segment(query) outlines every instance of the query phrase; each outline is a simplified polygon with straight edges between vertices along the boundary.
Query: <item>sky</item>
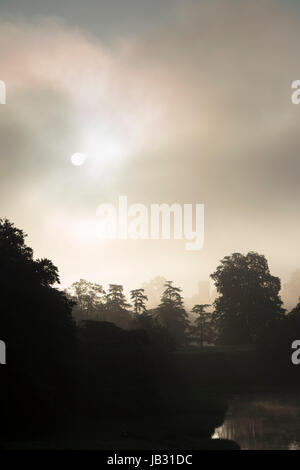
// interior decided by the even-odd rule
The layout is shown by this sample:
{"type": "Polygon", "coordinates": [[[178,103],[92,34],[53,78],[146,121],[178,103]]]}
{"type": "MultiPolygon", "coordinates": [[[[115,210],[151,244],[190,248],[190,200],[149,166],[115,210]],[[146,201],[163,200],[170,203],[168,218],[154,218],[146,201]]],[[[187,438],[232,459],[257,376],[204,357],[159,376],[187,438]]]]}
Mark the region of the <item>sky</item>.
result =
{"type": "Polygon", "coordinates": [[[258,251],[268,258],[272,273],[285,281],[300,265],[299,173],[300,107],[291,103],[291,82],[300,78],[300,9],[297,1],[205,0],[180,2],[175,0],[45,1],[0,1],[0,80],[5,81],[7,89],[6,105],[0,105],[0,216],[8,218],[28,234],[28,244],[33,247],[35,256],[49,258],[58,266],[63,288],[82,278],[102,284],[121,283],[128,289],[137,288],[159,274],[181,286],[187,296],[197,291],[197,282],[208,278],[223,257],[234,252],[258,251]],[[104,202],[116,204],[120,195],[126,195],[130,204],[188,203],[205,205],[205,243],[201,251],[185,251],[185,240],[99,240],[94,229],[97,207],[104,202]],[[83,166],[72,166],[71,157],[77,151],[88,156],[83,166]]]}

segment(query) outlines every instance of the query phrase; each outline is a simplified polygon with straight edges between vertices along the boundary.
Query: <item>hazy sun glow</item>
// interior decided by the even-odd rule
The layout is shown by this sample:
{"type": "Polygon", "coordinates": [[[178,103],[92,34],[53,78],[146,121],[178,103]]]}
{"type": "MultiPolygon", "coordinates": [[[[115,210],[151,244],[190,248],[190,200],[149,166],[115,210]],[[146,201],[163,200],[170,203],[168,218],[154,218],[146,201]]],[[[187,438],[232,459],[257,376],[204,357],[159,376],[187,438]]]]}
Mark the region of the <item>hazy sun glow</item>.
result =
{"type": "Polygon", "coordinates": [[[74,166],[80,166],[84,164],[85,162],[87,157],[86,154],[82,153],[74,153],[71,158],[71,161],[74,166]]]}

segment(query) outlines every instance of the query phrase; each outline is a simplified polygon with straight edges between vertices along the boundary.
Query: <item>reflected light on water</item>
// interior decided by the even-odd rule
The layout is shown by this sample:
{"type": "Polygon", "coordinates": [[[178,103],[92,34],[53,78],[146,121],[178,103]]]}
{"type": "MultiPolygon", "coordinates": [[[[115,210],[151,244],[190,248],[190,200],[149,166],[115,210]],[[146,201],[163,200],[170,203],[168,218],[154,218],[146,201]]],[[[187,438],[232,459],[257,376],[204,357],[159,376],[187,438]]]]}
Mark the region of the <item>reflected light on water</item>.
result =
{"type": "Polygon", "coordinates": [[[229,404],[229,408],[223,425],[215,429],[212,439],[227,439],[235,441],[242,449],[265,450],[300,450],[300,394],[296,391],[289,392],[285,391],[271,394],[269,393],[250,395],[242,395],[233,397],[229,404]]]}

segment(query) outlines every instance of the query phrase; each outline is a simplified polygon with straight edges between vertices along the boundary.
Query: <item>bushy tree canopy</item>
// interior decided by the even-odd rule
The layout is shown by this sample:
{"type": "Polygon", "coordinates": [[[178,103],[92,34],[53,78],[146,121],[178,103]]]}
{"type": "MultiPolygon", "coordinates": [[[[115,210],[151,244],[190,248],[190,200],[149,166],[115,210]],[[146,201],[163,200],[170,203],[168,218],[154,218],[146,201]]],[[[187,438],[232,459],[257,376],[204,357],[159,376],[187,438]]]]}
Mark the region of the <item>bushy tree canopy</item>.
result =
{"type": "Polygon", "coordinates": [[[284,312],[279,294],[281,285],[279,278],[271,275],[266,258],[262,255],[255,252],[249,252],[246,256],[239,253],[235,253],[224,258],[211,277],[215,283],[219,297],[215,300],[214,305],[219,336],[220,341],[226,343],[251,343],[256,342],[266,329],[271,327],[276,320],[280,319],[284,312]]]}

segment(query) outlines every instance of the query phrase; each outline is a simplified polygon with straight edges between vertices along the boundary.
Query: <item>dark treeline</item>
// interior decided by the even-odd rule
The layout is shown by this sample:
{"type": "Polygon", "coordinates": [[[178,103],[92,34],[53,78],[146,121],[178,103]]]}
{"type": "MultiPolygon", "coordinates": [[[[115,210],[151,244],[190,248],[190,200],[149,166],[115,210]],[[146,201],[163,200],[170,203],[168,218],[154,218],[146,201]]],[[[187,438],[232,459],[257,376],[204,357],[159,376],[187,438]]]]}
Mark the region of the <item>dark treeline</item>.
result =
{"type": "MultiPolygon", "coordinates": [[[[81,280],[63,292],[55,287],[59,282],[58,269],[47,259],[34,259],[33,250],[25,244],[25,234],[7,220],[0,220],[0,288],[1,292],[0,337],[7,344],[7,365],[1,368],[1,439],[4,446],[9,442],[43,439],[56,440],[76,442],[75,448],[85,447],[83,440],[91,442],[97,437],[97,445],[116,447],[128,439],[132,448],[142,446],[152,448],[208,448],[213,429],[222,423],[226,409],[225,397],[228,384],[238,386],[238,380],[249,386],[257,386],[259,377],[272,381],[279,375],[287,381],[299,380],[290,362],[291,344],[300,329],[300,303],[289,314],[283,309],[280,297],[280,280],[270,274],[268,263],[264,256],[251,252],[245,256],[238,253],[225,257],[211,276],[219,294],[213,305],[195,305],[192,313],[198,317],[193,322],[184,308],[181,289],[167,281],[158,307],[147,311],[147,297],[141,287],[130,292],[130,303],[125,297],[122,286],[112,284],[106,293],[100,285],[81,280]],[[239,355],[233,357],[231,347],[236,347],[239,355]]],[[[235,446],[233,443],[218,442],[213,445],[235,446]]]]}

